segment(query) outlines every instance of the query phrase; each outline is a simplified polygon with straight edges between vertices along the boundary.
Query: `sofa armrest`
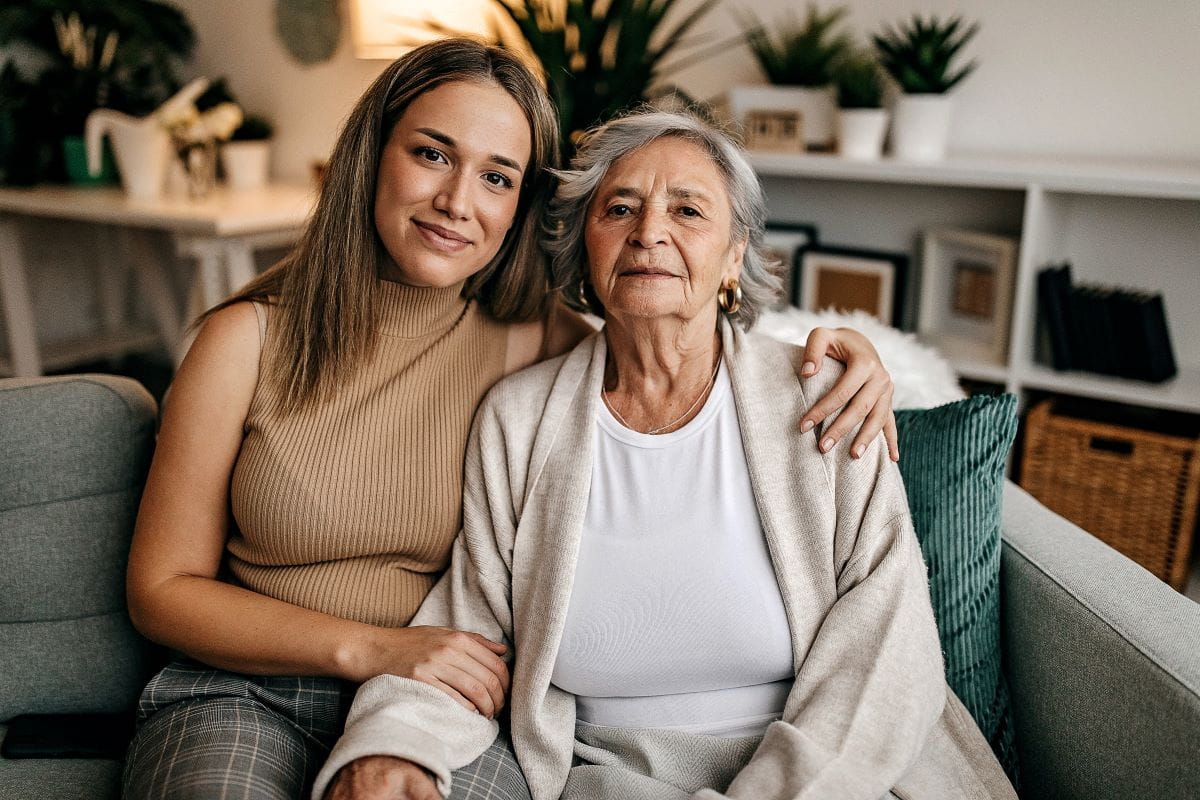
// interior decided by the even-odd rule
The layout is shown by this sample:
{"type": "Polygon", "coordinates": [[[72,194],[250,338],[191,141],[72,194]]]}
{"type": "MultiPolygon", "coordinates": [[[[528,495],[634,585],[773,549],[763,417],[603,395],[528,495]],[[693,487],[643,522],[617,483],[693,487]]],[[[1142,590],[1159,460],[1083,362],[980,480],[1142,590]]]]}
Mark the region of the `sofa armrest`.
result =
{"type": "Polygon", "coordinates": [[[1003,513],[1002,602],[1006,672],[1012,693],[1024,797],[1092,800],[1140,798],[1196,798],[1200,775],[1200,606],[1168,587],[1143,568],[1048,509],[1011,482],[1006,482],[1003,513]]]}

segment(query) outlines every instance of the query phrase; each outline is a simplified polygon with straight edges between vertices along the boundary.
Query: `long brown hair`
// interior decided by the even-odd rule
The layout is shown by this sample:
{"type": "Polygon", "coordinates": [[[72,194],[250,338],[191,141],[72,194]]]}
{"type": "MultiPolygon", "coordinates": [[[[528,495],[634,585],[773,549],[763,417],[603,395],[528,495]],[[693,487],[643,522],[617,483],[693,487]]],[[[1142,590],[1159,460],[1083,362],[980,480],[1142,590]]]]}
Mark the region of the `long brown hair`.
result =
{"type": "Polygon", "coordinates": [[[374,225],[374,204],[381,153],[396,123],[416,97],[443,84],[458,81],[493,83],[504,89],[524,111],[532,132],[531,155],[512,227],[493,260],[465,282],[463,297],[475,299],[494,319],[524,322],[545,313],[549,299],[548,268],[539,243],[544,211],[554,188],[549,170],[558,166],[559,142],[555,110],[538,80],[509,52],[468,39],[449,38],[422,45],[389,65],[357,102],[343,126],[331,156],[314,213],[293,252],[230,297],[201,316],[197,324],[224,307],[246,300],[275,305],[262,376],[281,390],[280,409],[286,413],[329,396],[337,384],[372,354],[376,341],[378,263],[385,254],[374,225]]]}

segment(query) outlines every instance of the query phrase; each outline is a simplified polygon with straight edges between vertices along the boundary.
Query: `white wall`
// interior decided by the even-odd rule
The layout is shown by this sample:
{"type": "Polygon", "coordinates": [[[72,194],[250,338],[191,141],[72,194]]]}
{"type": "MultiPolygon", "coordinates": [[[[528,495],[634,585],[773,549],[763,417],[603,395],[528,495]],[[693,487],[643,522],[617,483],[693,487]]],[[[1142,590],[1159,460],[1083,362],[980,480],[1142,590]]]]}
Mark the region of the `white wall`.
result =
{"type": "MultiPolygon", "coordinates": [[[[981,22],[981,31],[967,50],[981,65],[956,91],[957,107],[950,148],[957,151],[1068,154],[1105,157],[1200,160],[1200,0],[1143,0],[1137,3],[1103,0],[848,0],[850,25],[862,41],[883,23],[905,18],[915,10],[956,13],[981,22]]],[[[192,71],[214,77],[224,75],[249,110],[267,115],[277,124],[276,174],[294,179],[306,176],[309,161],[327,156],[340,123],[358,95],[380,71],[385,63],[354,59],[346,24],[339,50],[330,62],[303,68],[289,57],[274,33],[273,0],[176,0],[194,22],[200,41],[192,71]]],[[[673,77],[684,89],[699,97],[712,97],[735,83],[763,82],[756,66],[743,47],[734,47],[673,77]]],[[[747,7],[770,20],[792,8],[802,13],[803,4],[795,0],[727,0],[710,14],[702,29],[719,42],[736,29],[731,9],[747,7]]]]}

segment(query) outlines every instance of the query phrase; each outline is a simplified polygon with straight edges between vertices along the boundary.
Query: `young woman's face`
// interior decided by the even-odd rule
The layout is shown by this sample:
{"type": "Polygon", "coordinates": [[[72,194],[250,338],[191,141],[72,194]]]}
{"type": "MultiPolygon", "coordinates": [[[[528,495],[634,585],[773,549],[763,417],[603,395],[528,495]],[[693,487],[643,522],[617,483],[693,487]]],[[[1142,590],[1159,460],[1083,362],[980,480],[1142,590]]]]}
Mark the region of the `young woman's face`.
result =
{"type": "Polygon", "coordinates": [[[382,277],[417,287],[447,287],[466,279],[486,266],[498,251],[515,219],[521,187],[531,154],[531,129],[520,106],[505,90],[493,83],[454,82],[444,84],[417,97],[395,124],[381,156],[375,202],[375,226],[391,262],[384,266],[382,277]]]}

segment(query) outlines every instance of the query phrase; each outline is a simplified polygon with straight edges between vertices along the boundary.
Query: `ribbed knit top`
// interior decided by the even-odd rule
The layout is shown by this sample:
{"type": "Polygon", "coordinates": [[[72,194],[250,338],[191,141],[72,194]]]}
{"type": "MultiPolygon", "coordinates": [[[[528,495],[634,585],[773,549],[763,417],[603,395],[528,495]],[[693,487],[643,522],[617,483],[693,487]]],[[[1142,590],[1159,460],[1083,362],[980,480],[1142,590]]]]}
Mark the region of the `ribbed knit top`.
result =
{"type": "Polygon", "coordinates": [[[451,544],[460,527],[463,456],[473,415],[484,394],[503,375],[508,329],[460,296],[461,284],[444,289],[420,289],[380,280],[379,340],[373,356],[327,401],[286,416],[275,413],[280,395],[261,376],[247,416],[245,437],[232,475],[231,501],[235,527],[227,546],[227,565],[234,579],[245,587],[280,600],[347,619],[383,626],[406,626],[448,561],[451,544]]]}

